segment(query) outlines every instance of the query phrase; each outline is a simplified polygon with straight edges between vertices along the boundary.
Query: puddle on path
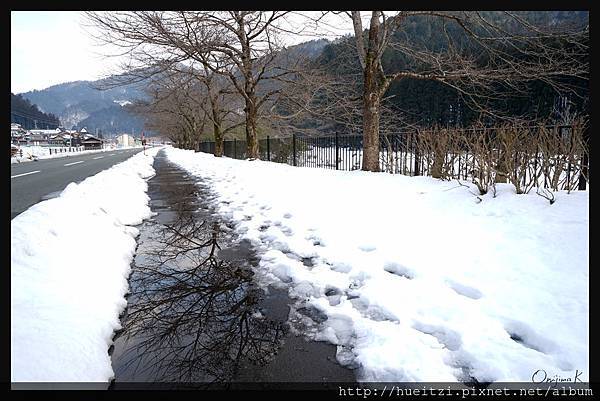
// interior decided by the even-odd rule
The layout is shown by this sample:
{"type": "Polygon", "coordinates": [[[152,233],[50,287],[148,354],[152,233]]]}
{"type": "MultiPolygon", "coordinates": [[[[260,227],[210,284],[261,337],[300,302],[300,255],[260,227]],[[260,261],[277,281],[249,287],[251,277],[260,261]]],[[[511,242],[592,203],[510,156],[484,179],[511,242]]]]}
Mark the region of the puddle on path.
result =
{"type": "Polygon", "coordinates": [[[353,372],[339,365],[335,360],[336,346],[322,342],[313,342],[294,335],[288,327],[289,299],[286,291],[269,288],[266,293],[254,283],[252,267],[259,262],[249,242],[236,240],[227,225],[211,211],[213,196],[208,187],[168,162],[161,151],[153,162],[157,174],[148,183],[152,211],[159,213],[141,226],[138,247],[129,282],[128,306],[121,318],[123,329],[116,334],[114,344],[110,350],[115,378],[111,384],[110,389],[190,388],[243,388],[253,383],[259,383],[258,388],[275,382],[324,384],[356,381],[353,372]]]}

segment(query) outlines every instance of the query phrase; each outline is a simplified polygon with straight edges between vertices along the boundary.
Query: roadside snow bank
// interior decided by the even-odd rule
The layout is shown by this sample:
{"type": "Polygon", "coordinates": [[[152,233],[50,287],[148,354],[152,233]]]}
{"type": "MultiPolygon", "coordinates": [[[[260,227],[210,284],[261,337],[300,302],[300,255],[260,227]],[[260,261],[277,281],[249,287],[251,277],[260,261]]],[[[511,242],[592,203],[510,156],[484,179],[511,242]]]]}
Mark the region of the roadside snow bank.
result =
{"type": "Polygon", "coordinates": [[[11,381],[108,382],[113,375],[108,349],[112,342],[113,330],[120,328],[119,315],[127,303],[124,297],[128,289],[127,280],[139,230],[133,227],[151,215],[146,180],[154,175],[153,160],[158,148],[147,150],[147,157],[140,153],[79,183],[70,183],[59,197],[38,203],[11,220],[11,381]]]}
{"type": "Polygon", "coordinates": [[[143,149],[142,145],[139,146],[106,148],[94,150],[85,150],[68,152],[69,147],[65,147],[58,148],[54,147],[53,148],[41,146],[24,146],[20,148],[23,152],[23,156],[11,156],[11,164],[20,163],[38,160],[53,158],[71,157],[94,153],[108,152],[125,149],[143,149]],[[62,148],[62,152],[55,153],[50,154],[50,148],[55,152],[62,148]]]}
{"type": "Polygon", "coordinates": [[[253,242],[261,255],[257,276],[264,282],[286,287],[299,304],[290,315],[318,339],[338,344],[338,361],[359,368],[359,380],[366,381],[515,381],[531,382],[534,372],[544,370],[549,377],[589,379],[588,225],[589,192],[557,192],[554,206],[537,194],[515,195],[513,186],[499,183],[496,199],[490,194],[476,198],[474,185],[463,186],[426,177],[411,177],[381,173],[335,171],[297,167],[260,161],[247,162],[171,148],[165,150],[170,160],[210,182],[219,197],[219,212],[236,222],[236,232],[253,242]]]}

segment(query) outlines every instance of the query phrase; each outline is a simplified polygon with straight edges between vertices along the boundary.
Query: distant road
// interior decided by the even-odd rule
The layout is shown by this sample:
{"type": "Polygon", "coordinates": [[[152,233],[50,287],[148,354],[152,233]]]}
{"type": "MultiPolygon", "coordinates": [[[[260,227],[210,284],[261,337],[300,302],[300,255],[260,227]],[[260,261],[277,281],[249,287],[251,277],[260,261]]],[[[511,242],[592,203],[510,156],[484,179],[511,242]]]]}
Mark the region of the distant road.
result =
{"type": "Polygon", "coordinates": [[[143,150],[138,148],[102,152],[65,157],[47,159],[11,164],[11,220],[31,206],[45,199],[55,196],[57,191],[62,191],[70,182],[80,182],[86,178],[125,160],[143,150]]]}

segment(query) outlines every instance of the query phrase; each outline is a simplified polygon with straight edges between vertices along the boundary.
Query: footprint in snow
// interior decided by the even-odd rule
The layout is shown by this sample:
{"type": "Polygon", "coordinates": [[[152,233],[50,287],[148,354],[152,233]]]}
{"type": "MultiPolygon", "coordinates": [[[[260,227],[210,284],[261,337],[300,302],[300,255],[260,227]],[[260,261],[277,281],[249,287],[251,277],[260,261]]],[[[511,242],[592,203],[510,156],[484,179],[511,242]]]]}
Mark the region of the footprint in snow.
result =
{"type": "Polygon", "coordinates": [[[369,244],[365,245],[361,245],[360,244],[359,249],[365,252],[370,252],[376,250],[376,247],[372,245],[368,245],[369,244]]]}
{"type": "Polygon", "coordinates": [[[402,277],[409,279],[413,279],[414,278],[414,274],[411,270],[400,264],[393,262],[389,262],[384,265],[384,270],[389,273],[402,277]]]}
{"type": "Polygon", "coordinates": [[[461,295],[473,299],[479,299],[484,295],[478,289],[461,284],[457,282],[451,280],[447,280],[448,285],[456,292],[461,295]]]}
{"type": "Polygon", "coordinates": [[[281,226],[283,227],[280,227],[281,232],[288,236],[288,237],[293,235],[293,230],[290,228],[285,226],[281,226]]]}
{"type": "Polygon", "coordinates": [[[445,327],[437,325],[433,325],[422,323],[417,321],[413,324],[413,328],[416,330],[434,337],[450,351],[457,351],[461,347],[462,343],[461,337],[459,333],[445,327]]]}
{"type": "Polygon", "coordinates": [[[348,294],[348,299],[356,310],[364,317],[371,320],[380,322],[385,321],[398,322],[397,317],[385,310],[379,306],[375,305],[371,305],[368,301],[360,297],[360,295],[355,292],[352,294],[348,294]]]}
{"type": "Polygon", "coordinates": [[[307,233],[309,234],[306,236],[305,235],[305,240],[310,241],[312,241],[312,245],[315,246],[321,246],[321,247],[325,246],[322,239],[318,237],[311,233],[307,233]]]}
{"type": "Polygon", "coordinates": [[[331,262],[326,262],[327,265],[330,266],[330,269],[336,272],[343,273],[347,273],[351,271],[352,270],[352,266],[348,264],[341,262],[329,263],[331,262]]]}
{"type": "Polygon", "coordinates": [[[525,347],[545,354],[552,353],[558,348],[557,344],[539,334],[528,325],[522,322],[510,319],[505,319],[504,328],[508,334],[511,340],[525,347]]]}
{"type": "Polygon", "coordinates": [[[301,260],[304,266],[309,267],[314,267],[315,265],[315,258],[311,257],[302,257],[301,260]]]}

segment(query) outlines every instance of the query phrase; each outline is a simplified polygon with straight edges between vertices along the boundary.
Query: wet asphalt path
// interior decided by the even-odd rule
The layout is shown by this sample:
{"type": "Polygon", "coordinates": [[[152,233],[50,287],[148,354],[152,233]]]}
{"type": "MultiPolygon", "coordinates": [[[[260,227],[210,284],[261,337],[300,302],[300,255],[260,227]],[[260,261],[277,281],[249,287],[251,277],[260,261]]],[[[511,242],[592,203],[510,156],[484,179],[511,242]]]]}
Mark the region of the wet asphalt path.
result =
{"type": "Polygon", "coordinates": [[[258,268],[258,258],[249,241],[237,238],[233,233],[233,223],[221,219],[214,210],[217,199],[206,182],[190,175],[169,162],[163,152],[159,152],[154,161],[156,175],[147,182],[151,209],[158,214],[138,226],[140,234],[129,282],[128,306],[121,316],[122,329],[115,333],[113,346],[109,349],[115,377],[109,389],[206,389],[210,388],[249,389],[322,389],[355,382],[354,372],[339,365],[336,360],[336,345],[311,341],[292,332],[289,319],[293,301],[288,297],[287,290],[271,288],[266,292],[259,288],[254,280],[253,268],[258,268]]]}
{"type": "Polygon", "coordinates": [[[11,164],[11,220],[31,206],[47,198],[52,197],[52,194],[63,190],[70,182],[79,182],[90,176],[94,175],[116,164],[124,161],[135,154],[142,151],[141,149],[124,149],[118,150],[77,155],[19,163],[11,164]]]}

